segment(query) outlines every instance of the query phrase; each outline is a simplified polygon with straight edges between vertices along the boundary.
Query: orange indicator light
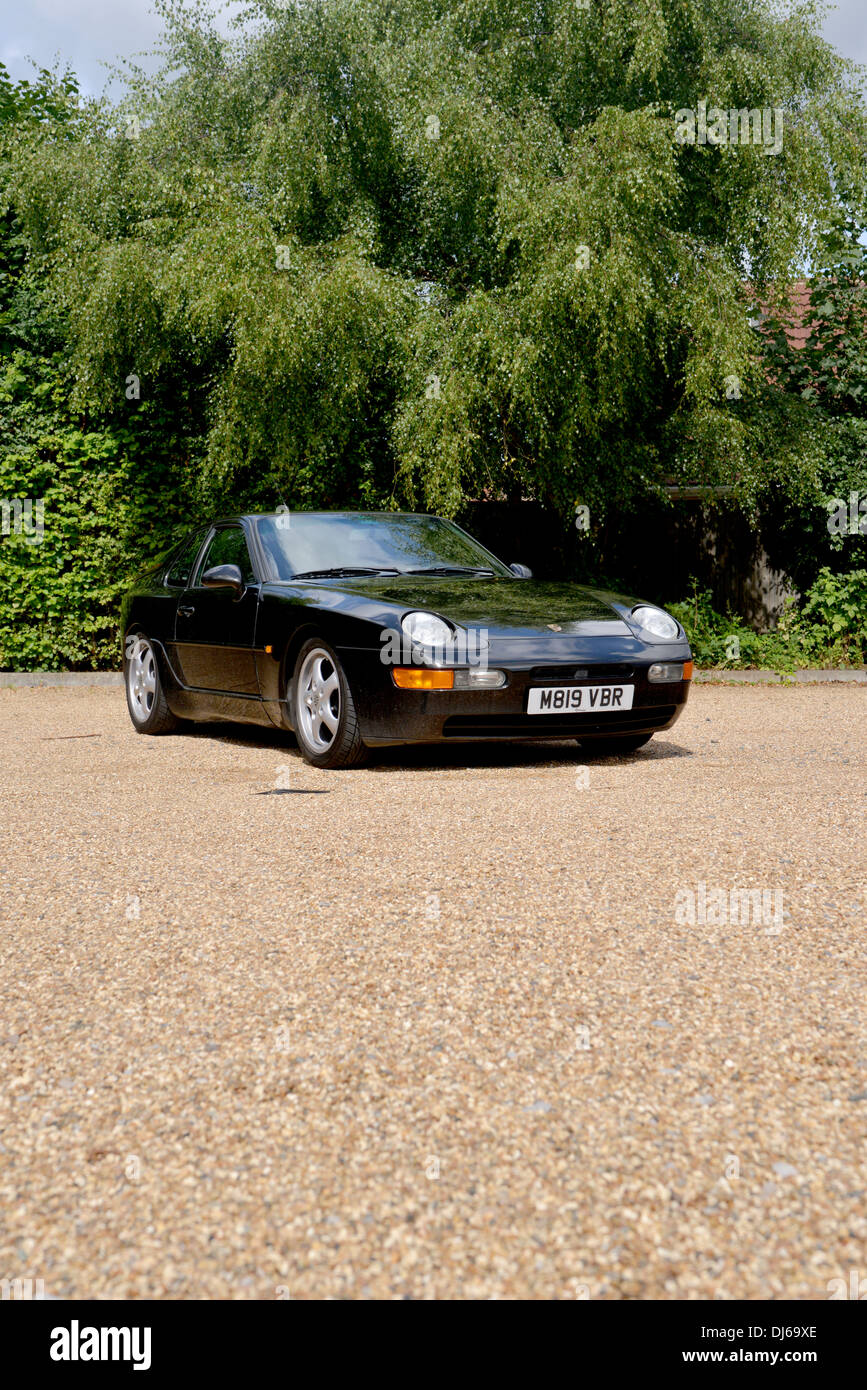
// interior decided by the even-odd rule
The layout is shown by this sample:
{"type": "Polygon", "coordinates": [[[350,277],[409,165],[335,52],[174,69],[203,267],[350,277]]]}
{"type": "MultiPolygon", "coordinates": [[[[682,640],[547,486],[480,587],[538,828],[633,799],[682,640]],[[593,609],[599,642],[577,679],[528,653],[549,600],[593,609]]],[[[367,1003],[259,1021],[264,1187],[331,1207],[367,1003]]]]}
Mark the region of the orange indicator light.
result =
{"type": "Polygon", "coordinates": [[[436,670],[420,668],[395,668],[392,673],[395,684],[398,688],[410,690],[435,690],[454,689],[454,672],[450,670],[436,670]]]}

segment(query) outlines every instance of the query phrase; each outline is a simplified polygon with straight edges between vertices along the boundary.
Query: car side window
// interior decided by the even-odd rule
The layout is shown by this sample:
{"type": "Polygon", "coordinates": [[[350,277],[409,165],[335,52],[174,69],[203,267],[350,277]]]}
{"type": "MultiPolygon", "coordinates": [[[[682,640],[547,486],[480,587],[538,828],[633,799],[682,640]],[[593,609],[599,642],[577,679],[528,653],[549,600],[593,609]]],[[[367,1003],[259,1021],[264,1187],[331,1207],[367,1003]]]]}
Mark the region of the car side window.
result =
{"type": "Polygon", "coordinates": [[[170,587],[184,588],[188,585],[191,571],[202,539],[202,530],[196,532],[187,539],[171,564],[165,578],[165,584],[170,587]]]}
{"type": "Polygon", "coordinates": [[[240,527],[231,526],[218,529],[207,546],[203,559],[199,567],[197,582],[201,582],[201,576],[209,569],[218,565],[233,564],[239,566],[244,584],[251,584],[256,582],[247,544],[243,531],[240,527]]]}

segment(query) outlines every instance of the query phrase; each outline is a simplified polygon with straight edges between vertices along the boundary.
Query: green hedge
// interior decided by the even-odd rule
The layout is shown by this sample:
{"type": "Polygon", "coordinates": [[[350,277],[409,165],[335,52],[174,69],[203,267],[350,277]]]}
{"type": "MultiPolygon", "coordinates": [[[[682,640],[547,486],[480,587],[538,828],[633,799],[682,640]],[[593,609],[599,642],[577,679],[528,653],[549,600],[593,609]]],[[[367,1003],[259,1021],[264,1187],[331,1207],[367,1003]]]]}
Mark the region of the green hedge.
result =
{"type": "Polygon", "coordinates": [[[0,499],[43,500],[45,526],[41,540],[14,533],[0,536],[0,668],[20,670],[115,669],[120,661],[118,618],[121,598],[134,574],[168,548],[191,522],[187,507],[192,492],[191,465],[178,441],[176,454],[170,438],[158,446],[146,415],[141,413],[128,427],[95,426],[71,417],[66,409],[61,363],[19,350],[0,359],[0,499]]]}

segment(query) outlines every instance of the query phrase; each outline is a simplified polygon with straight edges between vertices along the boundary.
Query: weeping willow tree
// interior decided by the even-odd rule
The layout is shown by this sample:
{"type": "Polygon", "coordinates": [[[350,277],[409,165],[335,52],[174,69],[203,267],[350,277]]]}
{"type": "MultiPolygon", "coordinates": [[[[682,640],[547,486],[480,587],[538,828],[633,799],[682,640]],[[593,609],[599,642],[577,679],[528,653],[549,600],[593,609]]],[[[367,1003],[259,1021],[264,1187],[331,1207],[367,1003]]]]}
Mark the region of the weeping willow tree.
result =
{"type": "Polygon", "coordinates": [[[155,77],[130,67],[124,103],[80,102],[62,123],[22,130],[12,149],[11,192],[46,299],[67,326],[72,399],[121,421],[147,401],[179,401],[201,424],[197,488],[208,505],[275,503],[278,489],[292,505],[414,506],[453,514],[468,496],[534,496],[566,513],[580,499],[600,509],[630,505],[668,476],[753,490],[809,466],[796,422],[772,395],[749,320],[754,299],[797,276],[826,225],[845,207],[857,215],[865,204],[867,124],[854,70],[818,36],[820,13],[812,2],[784,9],[760,0],[302,0],[251,5],[230,39],[221,36],[205,4],[164,3],[163,64],[155,77]]]}

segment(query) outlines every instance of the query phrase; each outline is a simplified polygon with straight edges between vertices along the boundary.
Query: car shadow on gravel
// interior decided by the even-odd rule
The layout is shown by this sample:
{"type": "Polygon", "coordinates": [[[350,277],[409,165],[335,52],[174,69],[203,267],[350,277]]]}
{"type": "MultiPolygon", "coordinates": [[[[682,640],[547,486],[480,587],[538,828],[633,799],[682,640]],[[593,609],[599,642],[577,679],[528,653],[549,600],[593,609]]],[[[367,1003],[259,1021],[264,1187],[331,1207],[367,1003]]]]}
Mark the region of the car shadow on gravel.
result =
{"type": "Polygon", "coordinates": [[[673,758],[694,757],[694,750],[678,744],[654,741],[639,749],[627,754],[598,753],[588,748],[579,748],[579,756],[585,761],[597,761],[612,760],[618,762],[628,762],[657,761],[673,758]]]}
{"type": "MultiPolygon", "coordinates": [[[[693,756],[693,749],[656,737],[640,749],[624,753],[596,752],[571,740],[543,742],[532,741],[508,743],[447,743],[416,745],[397,745],[371,749],[364,770],[376,772],[402,767],[423,770],[462,768],[513,768],[546,766],[571,763],[607,762],[637,764],[667,759],[693,756]]],[[[252,748],[271,748],[302,760],[294,735],[277,729],[269,730],[261,726],[224,723],[184,725],[174,736],[252,748]]]]}
{"type": "Polygon", "coordinates": [[[692,750],[681,745],[653,741],[639,750],[618,754],[594,752],[577,744],[574,740],[561,741],[492,744],[480,743],[396,746],[372,750],[367,770],[372,771],[404,767],[416,769],[544,767],[554,765],[610,762],[638,764],[676,757],[692,757],[692,750]]]}
{"type": "Polygon", "coordinates": [[[203,723],[184,723],[171,737],[218,742],[243,747],[254,747],[271,748],[291,752],[296,751],[297,746],[293,735],[276,728],[272,730],[259,725],[246,725],[229,722],[223,723],[213,722],[203,723]]]}

